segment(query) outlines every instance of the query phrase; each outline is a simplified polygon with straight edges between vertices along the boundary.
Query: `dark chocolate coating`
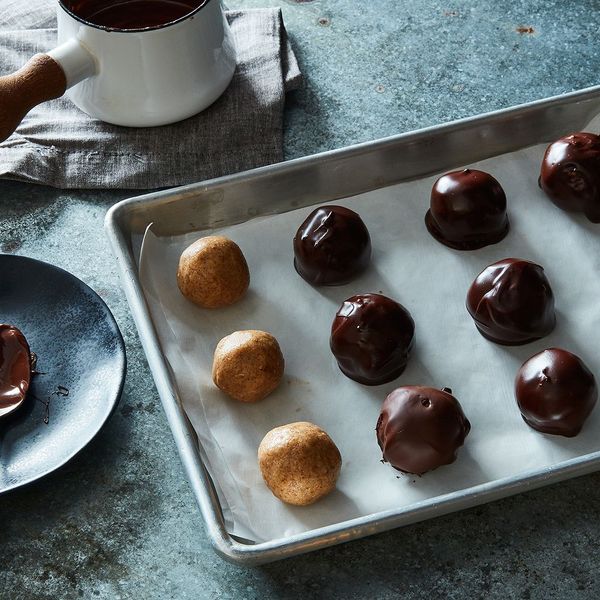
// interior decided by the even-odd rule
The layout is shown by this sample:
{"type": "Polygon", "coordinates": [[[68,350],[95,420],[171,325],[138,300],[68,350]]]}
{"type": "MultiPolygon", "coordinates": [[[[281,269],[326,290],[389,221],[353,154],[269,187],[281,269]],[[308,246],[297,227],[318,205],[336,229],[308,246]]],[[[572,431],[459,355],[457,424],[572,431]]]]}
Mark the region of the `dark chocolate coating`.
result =
{"type": "Polygon", "coordinates": [[[582,212],[592,223],[600,223],[600,136],[590,133],[581,132],[562,137],[547,148],[543,159],[539,181],[540,186],[554,204],[565,211],[574,212],[582,212]]]}
{"type": "Polygon", "coordinates": [[[541,266],[525,260],[508,258],[488,266],[480,273],[470,287],[467,297],[466,306],[477,328],[484,337],[496,343],[507,345],[519,345],[528,343],[549,334],[555,326],[554,298],[552,290],[541,266]]]}
{"type": "Polygon", "coordinates": [[[160,1],[152,0],[63,0],[63,4],[78,17],[88,22],[104,28],[122,30],[154,28],[167,24],[182,18],[203,4],[205,0],[164,0],[160,1]]]}
{"type": "Polygon", "coordinates": [[[549,348],[529,358],[518,371],[515,382],[515,393],[517,402],[523,418],[528,425],[537,430],[545,433],[572,437],[578,434],[597,401],[597,388],[594,376],[579,357],[563,349],[549,348]]]}
{"type": "Polygon", "coordinates": [[[31,356],[29,346],[25,337],[20,330],[13,326],[0,323],[0,417],[4,412],[8,412],[23,401],[28,391],[31,377],[31,356]]]}
{"type": "Polygon", "coordinates": [[[316,208],[300,226],[293,240],[295,268],[302,278],[313,285],[340,285],[348,282],[363,271],[369,265],[371,254],[371,243],[368,230],[358,214],[344,207],[331,205],[316,208]]]}
{"type": "Polygon", "coordinates": [[[509,232],[509,223],[506,211],[506,197],[504,191],[496,179],[487,173],[473,169],[465,169],[444,174],[435,182],[431,193],[430,208],[425,217],[425,222],[428,230],[434,238],[445,245],[458,250],[472,250],[500,242],[509,232]]]}
{"type": "Polygon", "coordinates": [[[376,427],[378,443],[383,452],[383,458],[396,469],[404,472],[419,475],[443,465],[454,462],[458,448],[462,446],[470,430],[471,426],[458,401],[447,387],[442,390],[421,386],[405,386],[392,391],[385,400],[376,427]]]}
{"type": "Polygon", "coordinates": [[[389,382],[398,377],[404,370],[414,343],[415,324],[409,312],[402,305],[387,297],[376,293],[351,296],[342,305],[337,312],[332,325],[330,341],[330,346],[341,371],[350,378],[365,385],[377,385],[389,382]]]}

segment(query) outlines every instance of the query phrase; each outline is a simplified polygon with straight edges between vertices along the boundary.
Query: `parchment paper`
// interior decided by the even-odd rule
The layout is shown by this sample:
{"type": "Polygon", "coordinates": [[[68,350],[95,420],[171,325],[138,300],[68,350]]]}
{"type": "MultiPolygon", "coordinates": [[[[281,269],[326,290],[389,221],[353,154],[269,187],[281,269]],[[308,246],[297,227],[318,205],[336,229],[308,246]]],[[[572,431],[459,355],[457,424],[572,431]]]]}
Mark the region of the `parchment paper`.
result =
{"type": "Polygon", "coordinates": [[[255,541],[274,539],[360,516],[402,507],[433,497],[600,450],[600,408],[596,407],[580,435],[572,439],[537,433],[523,423],[513,395],[514,376],[522,361],[544,348],[558,346],[577,353],[595,374],[600,374],[600,226],[559,210],[538,190],[537,179],[545,144],[471,165],[494,174],[507,193],[511,231],[503,242],[474,252],[460,252],[445,247],[429,236],[423,221],[436,175],[335,202],[359,212],[370,231],[374,250],[370,270],[350,284],[341,287],[313,288],[298,276],[293,266],[292,237],[311,207],[217,230],[240,244],[250,266],[251,284],[247,297],[236,305],[222,310],[203,310],[184,300],[176,285],[176,269],[181,250],[205,232],[163,239],[146,233],[140,265],[141,280],[163,349],[175,374],[186,412],[197,432],[223,504],[230,532],[255,541]],[[455,463],[418,477],[405,476],[382,462],[374,429],[383,399],[395,387],[412,383],[453,389],[473,427],[455,463]],[[404,375],[390,384],[366,388],[342,375],[329,349],[330,324],[339,305],[350,295],[366,292],[382,292],[408,307],[416,323],[417,344],[404,375]],[[524,258],[542,264],[554,290],[557,310],[557,328],[543,340],[519,347],[502,347],[480,336],[465,308],[465,295],[473,279],[486,265],[506,257],[524,258]],[[257,465],[256,450],[263,436],[273,427],[300,420],[313,421],[328,432],[341,450],[343,465],[336,493],[309,507],[290,507],[277,500],[264,485],[257,465]],[[222,337],[242,328],[269,330],[279,341],[286,360],[285,381],[274,394],[256,405],[237,404],[214,387],[210,377],[213,349],[222,337]]]}

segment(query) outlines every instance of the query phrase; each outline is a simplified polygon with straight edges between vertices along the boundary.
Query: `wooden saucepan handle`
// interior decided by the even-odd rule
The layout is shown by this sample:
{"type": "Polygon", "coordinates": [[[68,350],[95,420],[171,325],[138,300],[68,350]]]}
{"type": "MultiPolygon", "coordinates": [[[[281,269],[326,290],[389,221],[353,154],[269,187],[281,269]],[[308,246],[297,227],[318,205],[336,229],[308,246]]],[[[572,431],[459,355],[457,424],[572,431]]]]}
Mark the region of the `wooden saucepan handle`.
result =
{"type": "Polygon", "coordinates": [[[64,71],[58,63],[47,54],[36,54],[21,69],[9,75],[0,77],[0,143],[8,138],[15,130],[27,113],[35,106],[45,101],[57,98],[63,95],[67,86],[67,81],[64,71]]]}

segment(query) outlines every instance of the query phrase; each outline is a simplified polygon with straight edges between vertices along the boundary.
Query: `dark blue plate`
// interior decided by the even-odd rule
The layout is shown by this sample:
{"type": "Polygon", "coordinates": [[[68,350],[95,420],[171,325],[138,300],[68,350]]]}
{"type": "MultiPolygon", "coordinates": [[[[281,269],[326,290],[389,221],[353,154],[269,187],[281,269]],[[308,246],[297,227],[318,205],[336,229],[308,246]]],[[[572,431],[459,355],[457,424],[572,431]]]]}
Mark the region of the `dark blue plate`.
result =
{"type": "Polygon", "coordinates": [[[14,413],[0,420],[0,494],[40,478],[66,463],[93,438],[112,413],[120,397],[126,373],[126,358],[123,340],[114,318],[103,300],[84,283],[66,271],[41,261],[15,255],[0,255],[0,321],[18,327],[24,334],[38,359],[36,368],[40,373],[33,376],[29,393],[23,405],[14,413]]]}

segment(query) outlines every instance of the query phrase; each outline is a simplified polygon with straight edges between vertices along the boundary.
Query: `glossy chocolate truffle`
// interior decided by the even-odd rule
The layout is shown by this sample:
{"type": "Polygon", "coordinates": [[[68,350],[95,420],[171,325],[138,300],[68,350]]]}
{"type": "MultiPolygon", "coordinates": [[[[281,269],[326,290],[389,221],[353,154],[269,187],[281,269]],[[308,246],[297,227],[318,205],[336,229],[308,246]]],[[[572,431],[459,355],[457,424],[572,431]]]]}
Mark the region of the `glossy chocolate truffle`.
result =
{"type": "Polygon", "coordinates": [[[525,344],[545,336],[551,332],[555,324],[554,295],[542,267],[532,262],[512,258],[508,258],[488,266],[478,275],[468,291],[466,306],[480,333],[489,340],[503,345],[518,345],[525,344]]]}
{"type": "Polygon", "coordinates": [[[0,417],[13,411],[24,400],[30,385],[31,373],[31,355],[28,343],[22,332],[14,326],[0,323],[0,417]]]}
{"type": "Polygon", "coordinates": [[[295,268],[302,278],[312,285],[340,285],[348,282],[363,271],[368,266],[371,255],[371,243],[368,230],[358,214],[344,207],[331,205],[319,207],[312,212],[299,228],[293,240],[295,268]]]}
{"type": "Polygon", "coordinates": [[[443,465],[454,462],[458,448],[462,446],[471,427],[458,401],[447,387],[442,390],[421,386],[405,386],[392,391],[385,400],[376,427],[377,438],[385,461],[390,463],[395,469],[412,474],[422,474],[443,465]]]}
{"type": "Polygon", "coordinates": [[[496,179],[487,173],[473,169],[466,169],[442,175],[435,183],[431,193],[430,208],[425,217],[426,226],[433,237],[445,245],[458,250],[472,250],[500,242],[509,232],[509,223],[506,211],[506,197],[504,191],[496,179]]]}
{"type": "Polygon", "coordinates": [[[583,424],[596,404],[597,396],[597,389],[594,376],[579,357],[563,349],[549,348],[529,358],[518,371],[515,382],[515,393],[517,402],[523,418],[528,425],[541,432],[572,437],[579,433],[583,424]]]}
{"type": "Polygon", "coordinates": [[[398,377],[404,370],[414,343],[415,324],[409,312],[401,305],[388,297],[377,294],[364,294],[353,296],[347,299],[338,310],[332,324],[330,346],[340,369],[349,378],[366,385],[377,385],[389,382],[398,377]]]}
{"type": "Polygon", "coordinates": [[[548,147],[543,159],[539,181],[540,186],[554,204],[565,211],[574,212],[582,212],[592,223],[600,223],[600,136],[590,133],[581,132],[569,135],[559,139],[548,147]]]}

